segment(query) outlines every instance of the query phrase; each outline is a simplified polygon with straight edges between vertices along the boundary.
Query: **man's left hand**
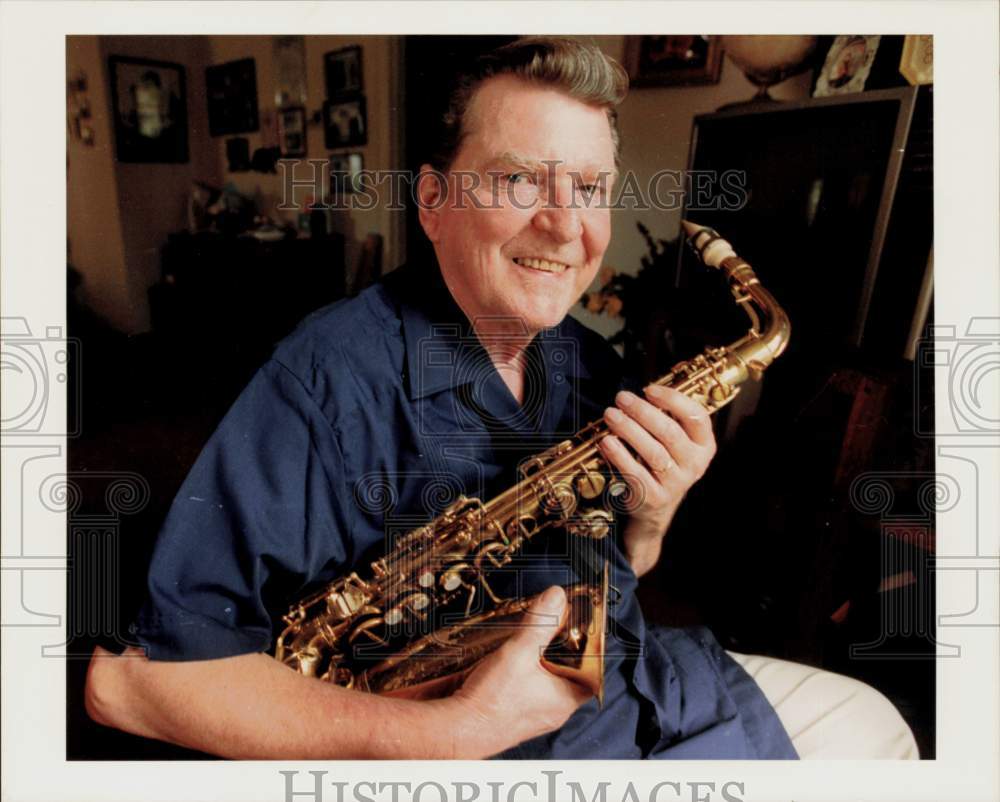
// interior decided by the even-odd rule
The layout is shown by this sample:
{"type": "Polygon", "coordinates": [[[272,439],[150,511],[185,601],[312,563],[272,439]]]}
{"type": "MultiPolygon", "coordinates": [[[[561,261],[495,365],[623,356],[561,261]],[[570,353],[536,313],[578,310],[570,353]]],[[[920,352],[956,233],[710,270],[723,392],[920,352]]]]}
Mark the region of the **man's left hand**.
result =
{"type": "Polygon", "coordinates": [[[659,557],[661,542],[680,503],[691,486],[704,474],[716,451],[716,443],[708,411],[700,404],[674,389],[651,385],[644,389],[645,400],[627,391],[617,393],[615,406],[607,409],[604,417],[611,433],[598,444],[602,454],[627,482],[632,502],[623,542],[630,562],[636,574],[641,575],[654,566],[659,557]]]}

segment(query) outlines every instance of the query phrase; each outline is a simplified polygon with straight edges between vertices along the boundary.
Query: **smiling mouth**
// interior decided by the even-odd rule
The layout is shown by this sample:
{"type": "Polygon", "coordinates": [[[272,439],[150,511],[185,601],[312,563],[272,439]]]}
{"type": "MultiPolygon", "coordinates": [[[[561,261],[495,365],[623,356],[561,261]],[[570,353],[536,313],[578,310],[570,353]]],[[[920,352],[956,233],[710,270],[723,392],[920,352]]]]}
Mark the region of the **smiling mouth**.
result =
{"type": "Polygon", "coordinates": [[[535,258],[521,257],[516,257],[512,260],[520,266],[544,272],[559,274],[565,272],[569,266],[564,263],[535,258]]]}

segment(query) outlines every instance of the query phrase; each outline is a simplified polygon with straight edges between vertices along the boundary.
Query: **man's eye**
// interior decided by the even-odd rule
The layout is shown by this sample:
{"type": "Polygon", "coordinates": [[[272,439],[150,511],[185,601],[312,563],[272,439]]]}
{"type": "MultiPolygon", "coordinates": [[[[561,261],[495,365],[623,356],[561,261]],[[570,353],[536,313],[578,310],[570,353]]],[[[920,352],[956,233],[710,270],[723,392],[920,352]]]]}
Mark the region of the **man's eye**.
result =
{"type": "Polygon", "coordinates": [[[528,183],[531,179],[531,175],[524,172],[519,172],[515,173],[509,173],[504,176],[504,180],[508,183],[515,184],[528,183]]]}

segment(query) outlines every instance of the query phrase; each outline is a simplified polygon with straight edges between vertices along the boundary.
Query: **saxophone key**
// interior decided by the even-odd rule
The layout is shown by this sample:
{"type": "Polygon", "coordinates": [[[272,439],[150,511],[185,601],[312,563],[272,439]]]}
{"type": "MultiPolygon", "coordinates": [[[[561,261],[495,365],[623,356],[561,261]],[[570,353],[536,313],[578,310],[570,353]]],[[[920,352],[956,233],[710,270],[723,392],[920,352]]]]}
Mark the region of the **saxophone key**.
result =
{"type": "Polygon", "coordinates": [[[338,619],[347,619],[363,607],[367,601],[364,593],[358,590],[346,589],[341,592],[331,592],[326,599],[326,607],[329,615],[338,619]]]}
{"type": "Polygon", "coordinates": [[[543,497],[543,503],[547,511],[560,517],[569,517],[575,510],[578,503],[577,495],[568,481],[558,481],[549,487],[543,497]]]}
{"type": "Polygon", "coordinates": [[[581,497],[587,500],[592,500],[598,498],[603,491],[606,483],[606,479],[604,475],[598,471],[592,470],[586,470],[579,475],[576,480],[576,485],[577,491],[581,497]]]}
{"type": "Polygon", "coordinates": [[[610,533],[614,518],[609,511],[602,509],[594,509],[586,512],[571,524],[568,528],[571,534],[587,537],[597,540],[604,538],[610,533]]]}
{"type": "Polygon", "coordinates": [[[442,575],[440,581],[441,586],[447,591],[453,591],[465,584],[463,573],[467,571],[471,571],[471,566],[467,563],[459,563],[448,568],[442,575]]]}
{"type": "Polygon", "coordinates": [[[612,498],[616,499],[622,497],[628,490],[628,486],[621,478],[615,478],[608,486],[608,495],[612,498]]]}
{"type": "Polygon", "coordinates": [[[502,567],[510,562],[511,558],[510,554],[511,548],[495,541],[484,543],[479,550],[474,560],[477,571],[482,572],[483,568],[483,562],[488,561],[493,567],[498,568],[502,567]]]}
{"type": "Polygon", "coordinates": [[[367,641],[382,646],[388,646],[388,642],[378,630],[384,631],[385,619],[380,616],[376,616],[359,622],[354,628],[348,638],[348,643],[352,645],[358,640],[363,638],[367,641]]]}
{"type": "Polygon", "coordinates": [[[732,388],[720,383],[712,385],[709,395],[712,402],[717,404],[725,401],[733,392],[732,388]]]}
{"type": "Polygon", "coordinates": [[[521,515],[509,523],[508,528],[508,533],[504,537],[505,545],[509,545],[513,541],[521,542],[523,539],[532,537],[538,531],[538,522],[535,517],[528,515],[521,515]]]}

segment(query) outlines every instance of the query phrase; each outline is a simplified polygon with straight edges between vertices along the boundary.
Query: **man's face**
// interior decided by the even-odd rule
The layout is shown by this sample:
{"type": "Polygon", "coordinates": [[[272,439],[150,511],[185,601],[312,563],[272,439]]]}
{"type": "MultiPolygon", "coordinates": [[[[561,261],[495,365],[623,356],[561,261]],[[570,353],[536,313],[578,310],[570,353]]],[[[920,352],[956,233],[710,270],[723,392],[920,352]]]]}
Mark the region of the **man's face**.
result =
{"type": "MultiPolygon", "coordinates": [[[[528,83],[511,76],[500,76],[483,83],[469,105],[465,137],[448,176],[447,197],[435,203],[422,194],[421,222],[434,245],[444,279],[458,304],[472,322],[492,317],[519,318],[531,334],[559,323],[592,281],[600,266],[610,238],[610,214],[604,194],[609,193],[615,173],[615,157],[609,122],[604,109],[588,106],[555,89],[528,83]]],[[[440,183],[425,177],[422,192],[440,190],[440,183]]]]}

